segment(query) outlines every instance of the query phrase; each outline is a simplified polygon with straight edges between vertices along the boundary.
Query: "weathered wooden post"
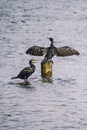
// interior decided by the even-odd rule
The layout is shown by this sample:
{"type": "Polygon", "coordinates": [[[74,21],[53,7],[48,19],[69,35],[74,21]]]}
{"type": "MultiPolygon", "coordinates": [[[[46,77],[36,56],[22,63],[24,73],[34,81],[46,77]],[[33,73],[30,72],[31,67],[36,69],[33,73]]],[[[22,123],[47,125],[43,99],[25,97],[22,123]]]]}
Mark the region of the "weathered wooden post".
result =
{"type": "Polygon", "coordinates": [[[48,61],[42,60],[41,65],[41,73],[42,77],[51,77],[52,75],[52,67],[53,61],[52,60],[48,61]]]}

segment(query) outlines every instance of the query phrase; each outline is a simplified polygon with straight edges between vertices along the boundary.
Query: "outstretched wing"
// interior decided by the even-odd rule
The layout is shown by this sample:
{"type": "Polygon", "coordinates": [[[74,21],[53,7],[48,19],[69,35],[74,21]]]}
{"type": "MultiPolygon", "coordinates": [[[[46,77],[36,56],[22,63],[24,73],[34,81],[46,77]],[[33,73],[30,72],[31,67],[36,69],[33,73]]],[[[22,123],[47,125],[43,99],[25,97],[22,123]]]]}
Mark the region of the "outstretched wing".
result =
{"type": "Polygon", "coordinates": [[[65,56],[78,55],[80,54],[78,51],[73,48],[68,46],[64,46],[64,47],[57,48],[58,52],[58,56],[65,56]]]}
{"type": "MultiPolygon", "coordinates": [[[[57,56],[65,56],[78,55],[80,54],[77,50],[73,48],[68,46],[63,46],[65,47],[61,47],[57,48],[58,53],[57,56]]],[[[36,56],[42,56],[47,52],[48,48],[41,47],[37,46],[34,46],[30,47],[28,50],[27,48],[26,54],[28,54],[36,56]]]]}
{"type": "Polygon", "coordinates": [[[33,46],[29,48],[26,52],[26,54],[34,55],[35,56],[43,56],[46,52],[47,48],[37,46],[33,46]]]}

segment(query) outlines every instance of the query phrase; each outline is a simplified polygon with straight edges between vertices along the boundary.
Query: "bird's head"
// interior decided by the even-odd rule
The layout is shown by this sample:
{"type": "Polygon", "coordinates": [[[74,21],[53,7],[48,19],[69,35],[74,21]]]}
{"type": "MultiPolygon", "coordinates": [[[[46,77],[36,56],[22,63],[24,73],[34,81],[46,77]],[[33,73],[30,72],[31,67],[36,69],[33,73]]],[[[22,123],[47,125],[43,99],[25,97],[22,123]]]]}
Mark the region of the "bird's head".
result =
{"type": "Polygon", "coordinates": [[[47,38],[52,42],[53,42],[53,38],[47,38]]]}
{"type": "Polygon", "coordinates": [[[53,46],[53,42],[54,42],[53,38],[48,38],[51,42],[50,48],[51,47],[53,46]]]}
{"type": "Polygon", "coordinates": [[[32,59],[28,62],[31,63],[36,63],[38,61],[34,59],[32,59]]]}

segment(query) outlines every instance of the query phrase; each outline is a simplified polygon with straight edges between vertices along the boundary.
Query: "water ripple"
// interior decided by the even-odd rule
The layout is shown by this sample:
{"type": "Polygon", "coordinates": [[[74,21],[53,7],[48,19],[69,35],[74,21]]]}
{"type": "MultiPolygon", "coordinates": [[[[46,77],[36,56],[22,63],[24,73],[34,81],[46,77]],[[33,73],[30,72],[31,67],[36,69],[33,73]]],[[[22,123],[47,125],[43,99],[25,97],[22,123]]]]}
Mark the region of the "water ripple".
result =
{"type": "Polygon", "coordinates": [[[0,122],[0,130],[74,130],[79,130],[77,129],[86,130],[87,128],[87,82],[87,53],[87,4],[86,0],[81,1],[81,0],[76,1],[76,0],[67,1],[65,0],[47,0],[41,1],[29,0],[9,0],[7,3],[7,0],[0,0],[0,62],[0,122]],[[59,47],[67,45],[77,49],[80,53],[80,56],[62,57],[54,57],[53,72],[52,78],[41,78],[41,62],[44,57],[37,57],[25,54],[26,50],[33,45],[37,45],[45,47],[49,47],[50,43],[47,39],[47,37],[53,37],[55,41],[55,46],[59,47]],[[30,85],[26,86],[21,84],[23,81],[19,79],[11,80],[11,78],[15,75],[24,67],[28,65],[28,61],[32,58],[34,58],[38,60],[35,73],[29,78],[30,85]]]}

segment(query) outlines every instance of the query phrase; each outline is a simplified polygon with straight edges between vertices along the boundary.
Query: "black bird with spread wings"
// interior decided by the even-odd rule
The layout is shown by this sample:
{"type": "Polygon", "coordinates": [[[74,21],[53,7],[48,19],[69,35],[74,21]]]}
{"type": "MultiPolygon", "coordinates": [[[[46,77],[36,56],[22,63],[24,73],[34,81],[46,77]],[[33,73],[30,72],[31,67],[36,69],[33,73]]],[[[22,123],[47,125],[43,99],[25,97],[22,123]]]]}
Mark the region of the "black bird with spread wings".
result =
{"type": "Polygon", "coordinates": [[[53,38],[49,38],[49,39],[51,42],[51,43],[50,47],[45,48],[46,47],[33,46],[28,49],[27,48],[26,54],[28,54],[36,56],[41,56],[45,55],[46,58],[48,54],[50,55],[47,57],[51,57],[51,58],[55,55],[64,57],[65,56],[79,55],[80,53],[75,49],[71,47],[67,46],[56,48],[53,44],[53,38]],[[50,50],[51,53],[49,53],[50,48],[51,48],[51,52],[50,50]]]}
{"type": "Polygon", "coordinates": [[[53,44],[54,40],[53,42],[53,38],[49,38],[49,39],[51,42],[50,47],[47,48],[46,54],[44,58],[46,61],[51,60],[53,56],[56,56],[54,55],[58,56],[58,50],[57,49],[53,44]]]}
{"type": "Polygon", "coordinates": [[[33,63],[37,62],[35,61],[37,60],[31,59],[29,62],[30,67],[27,67],[21,70],[19,74],[15,77],[12,77],[12,79],[21,78],[19,79],[24,79],[24,81],[27,81],[28,77],[33,73],[34,73],[36,67],[35,66],[33,63]]]}

